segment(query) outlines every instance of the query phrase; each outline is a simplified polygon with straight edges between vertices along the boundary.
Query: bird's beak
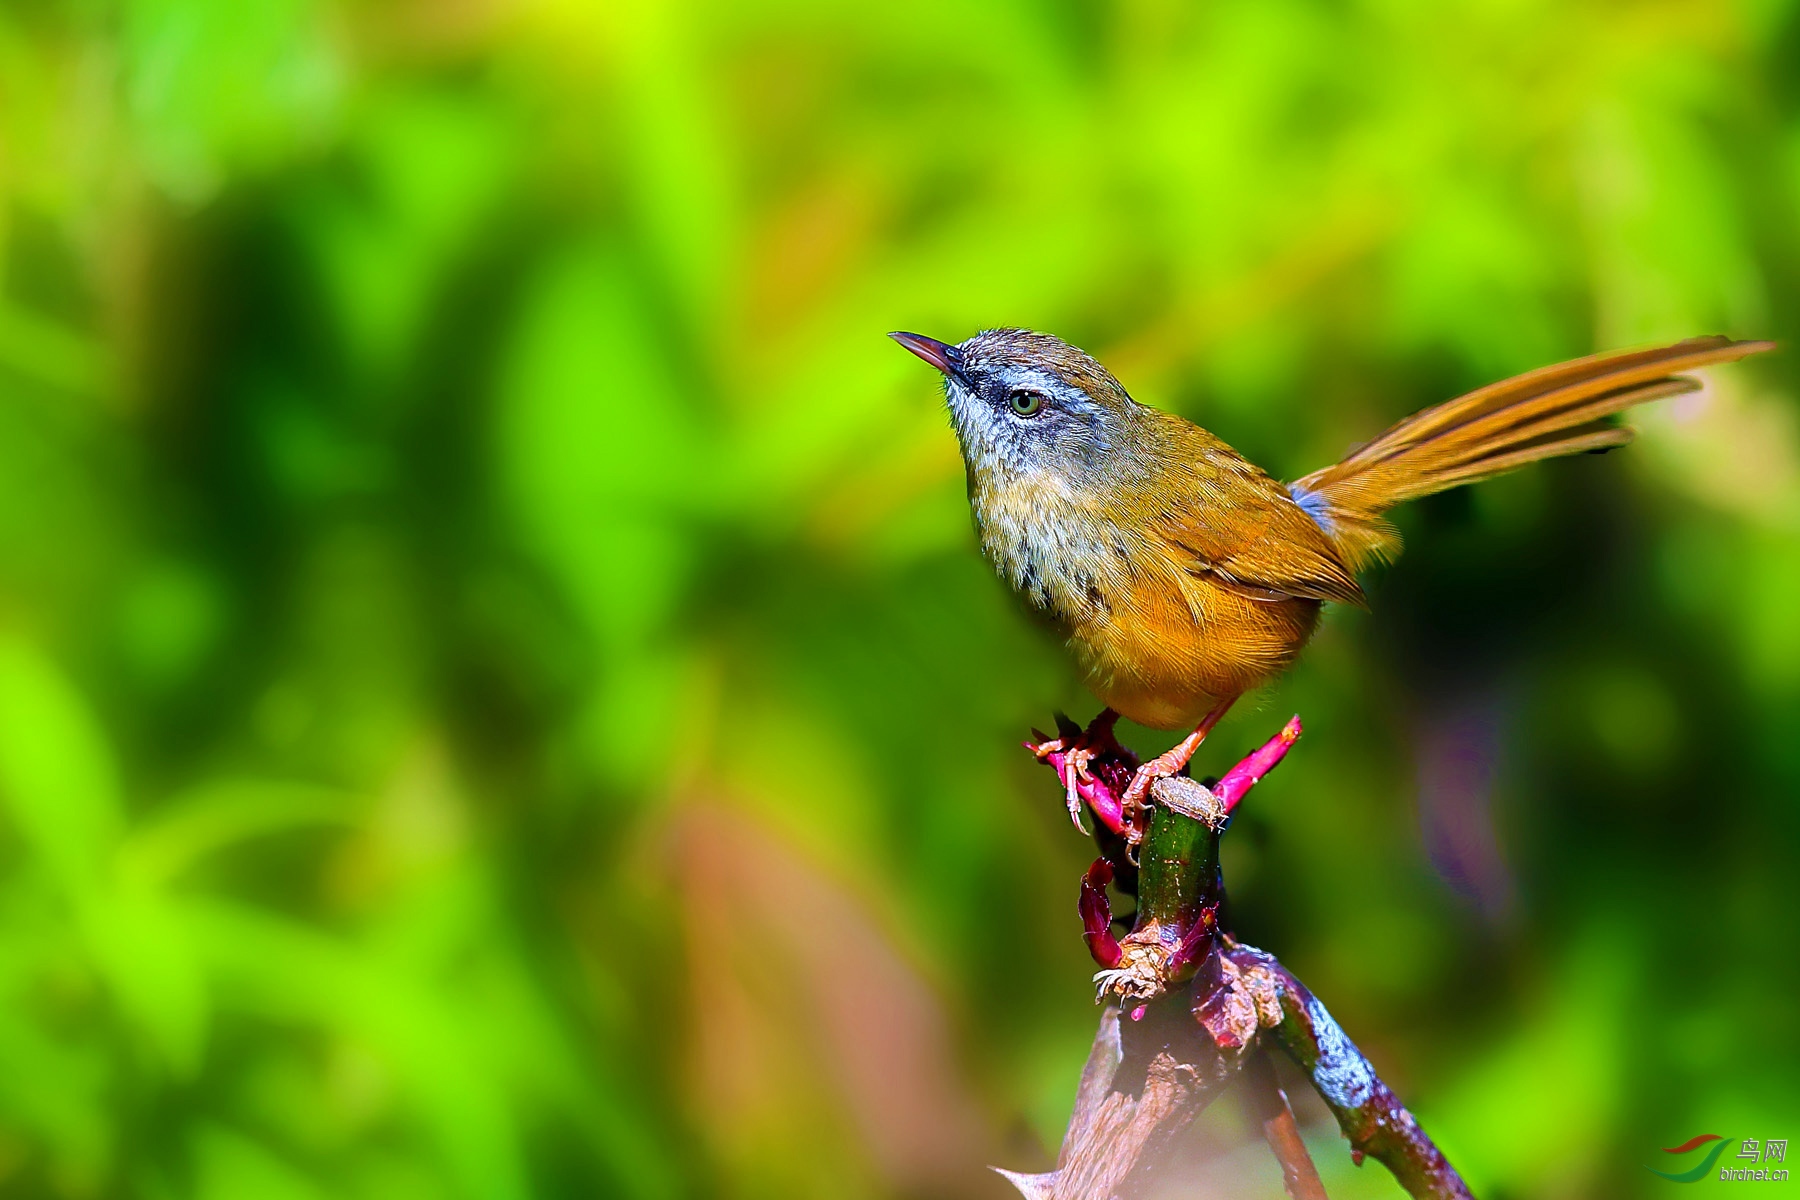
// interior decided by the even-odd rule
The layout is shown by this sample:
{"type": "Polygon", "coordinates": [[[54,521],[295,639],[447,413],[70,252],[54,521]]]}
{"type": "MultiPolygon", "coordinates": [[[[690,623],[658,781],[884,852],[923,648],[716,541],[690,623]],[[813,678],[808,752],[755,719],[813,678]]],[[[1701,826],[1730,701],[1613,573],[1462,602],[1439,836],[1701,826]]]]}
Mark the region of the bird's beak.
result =
{"type": "Polygon", "coordinates": [[[961,355],[957,347],[922,335],[908,332],[891,332],[889,336],[909,351],[938,369],[946,375],[966,385],[967,381],[961,370],[961,355]]]}

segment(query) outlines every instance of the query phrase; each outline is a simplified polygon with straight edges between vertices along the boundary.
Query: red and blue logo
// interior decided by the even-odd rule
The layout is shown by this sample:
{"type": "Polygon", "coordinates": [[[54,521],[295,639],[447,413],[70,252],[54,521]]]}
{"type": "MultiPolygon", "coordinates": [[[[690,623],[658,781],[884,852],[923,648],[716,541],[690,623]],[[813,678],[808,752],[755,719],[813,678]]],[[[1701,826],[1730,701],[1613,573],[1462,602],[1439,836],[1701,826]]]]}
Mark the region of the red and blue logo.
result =
{"type": "Polygon", "coordinates": [[[1731,1142],[1718,1134],[1701,1134],[1678,1146],[1663,1149],[1665,1153],[1680,1155],[1688,1154],[1709,1143],[1714,1143],[1697,1164],[1689,1169],[1677,1172],[1669,1172],[1648,1167],[1653,1173],[1671,1181],[1681,1183],[1693,1183],[1709,1175],[1718,1159],[1731,1142]]]}

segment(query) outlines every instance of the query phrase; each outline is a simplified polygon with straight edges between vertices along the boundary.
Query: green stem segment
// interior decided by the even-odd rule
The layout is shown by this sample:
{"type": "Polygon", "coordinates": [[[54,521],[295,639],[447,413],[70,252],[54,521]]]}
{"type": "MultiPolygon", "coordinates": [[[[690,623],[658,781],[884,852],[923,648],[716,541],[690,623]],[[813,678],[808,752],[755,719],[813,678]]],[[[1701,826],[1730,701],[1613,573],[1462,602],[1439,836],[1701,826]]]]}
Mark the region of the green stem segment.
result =
{"type": "Polygon", "coordinates": [[[1160,806],[1155,811],[1148,836],[1140,849],[1138,882],[1139,926],[1151,921],[1186,931],[1202,918],[1204,909],[1217,903],[1219,895],[1219,834],[1202,822],[1160,806]]]}

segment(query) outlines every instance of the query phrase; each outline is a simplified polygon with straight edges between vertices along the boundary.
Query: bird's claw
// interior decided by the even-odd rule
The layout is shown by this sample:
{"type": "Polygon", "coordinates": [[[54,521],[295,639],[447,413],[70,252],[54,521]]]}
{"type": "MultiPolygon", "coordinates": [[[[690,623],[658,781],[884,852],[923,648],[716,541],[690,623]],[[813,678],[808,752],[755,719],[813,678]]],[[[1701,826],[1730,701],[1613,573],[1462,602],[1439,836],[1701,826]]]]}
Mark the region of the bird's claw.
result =
{"type": "Polygon", "coordinates": [[[1131,782],[1121,797],[1121,804],[1129,828],[1136,830],[1139,823],[1138,819],[1150,798],[1152,786],[1160,780],[1176,776],[1186,766],[1186,762],[1178,759],[1171,753],[1165,753],[1140,765],[1133,774],[1131,782]]]}
{"type": "Polygon", "coordinates": [[[1093,781],[1088,767],[1098,753],[1079,736],[1050,738],[1035,728],[1032,733],[1040,740],[1025,745],[1039,762],[1050,761],[1065,789],[1067,809],[1074,825],[1084,836],[1088,832],[1082,820],[1080,785],[1093,781]]]}
{"type": "Polygon", "coordinates": [[[1064,756],[1062,771],[1066,788],[1066,801],[1069,814],[1077,830],[1084,834],[1088,832],[1083,822],[1081,813],[1082,801],[1079,785],[1094,781],[1088,765],[1097,757],[1096,751],[1086,745],[1078,745],[1068,749],[1064,756]]]}
{"type": "Polygon", "coordinates": [[[1115,793],[1126,772],[1135,766],[1135,759],[1112,737],[1113,714],[1103,713],[1085,731],[1058,713],[1059,736],[1051,738],[1034,729],[1037,741],[1024,744],[1037,760],[1051,765],[1064,787],[1067,810],[1075,827],[1084,834],[1088,833],[1081,814],[1084,803],[1092,808],[1101,822],[1116,829],[1118,806],[1115,793]]]}

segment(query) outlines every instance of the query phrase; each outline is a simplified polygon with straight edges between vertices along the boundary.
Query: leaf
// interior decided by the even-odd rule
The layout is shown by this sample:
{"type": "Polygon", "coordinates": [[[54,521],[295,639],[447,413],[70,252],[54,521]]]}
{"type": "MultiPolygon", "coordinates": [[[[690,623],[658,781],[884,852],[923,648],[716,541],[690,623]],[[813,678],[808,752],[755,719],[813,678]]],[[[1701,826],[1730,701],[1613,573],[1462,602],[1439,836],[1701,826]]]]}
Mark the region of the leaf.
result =
{"type": "Polygon", "coordinates": [[[19,834],[69,897],[83,906],[96,902],[123,829],[123,815],[112,752],[82,698],[55,667],[34,647],[14,637],[0,637],[0,799],[19,834]]]}

